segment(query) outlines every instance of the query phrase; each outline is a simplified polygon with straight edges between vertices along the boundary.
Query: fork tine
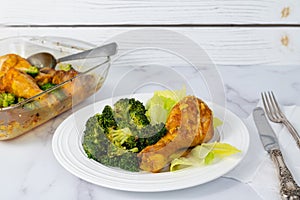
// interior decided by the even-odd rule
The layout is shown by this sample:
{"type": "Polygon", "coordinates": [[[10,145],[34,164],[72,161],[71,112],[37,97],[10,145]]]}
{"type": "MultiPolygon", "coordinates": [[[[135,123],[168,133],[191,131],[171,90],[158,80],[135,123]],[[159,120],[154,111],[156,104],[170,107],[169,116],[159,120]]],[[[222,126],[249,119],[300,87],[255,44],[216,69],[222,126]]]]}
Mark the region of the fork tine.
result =
{"type": "Polygon", "coordinates": [[[273,92],[271,92],[273,91],[269,92],[269,94],[271,101],[272,104],[274,109],[274,115],[278,115],[276,116],[283,118],[284,116],[279,106],[279,104],[278,104],[273,92]]]}
{"type": "Polygon", "coordinates": [[[291,134],[295,140],[299,148],[300,148],[300,137],[297,131],[293,126],[288,120],[284,114],[281,110],[273,92],[271,91],[267,91],[269,92],[262,92],[261,95],[264,107],[267,115],[271,122],[272,121],[278,123],[283,123],[288,129],[291,134]]]}
{"type": "Polygon", "coordinates": [[[272,118],[272,113],[270,108],[269,101],[267,97],[267,96],[266,92],[262,92],[261,95],[264,107],[266,111],[267,115],[271,121],[273,117],[272,118]]]}
{"type": "Polygon", "coordinates": [[[266,110],[268,110],[268,108],[267,103],[265,97],[266,99],[265,92],[262,92],[261,95],[261,99],[262,97],[263,104],[266,110]]]}

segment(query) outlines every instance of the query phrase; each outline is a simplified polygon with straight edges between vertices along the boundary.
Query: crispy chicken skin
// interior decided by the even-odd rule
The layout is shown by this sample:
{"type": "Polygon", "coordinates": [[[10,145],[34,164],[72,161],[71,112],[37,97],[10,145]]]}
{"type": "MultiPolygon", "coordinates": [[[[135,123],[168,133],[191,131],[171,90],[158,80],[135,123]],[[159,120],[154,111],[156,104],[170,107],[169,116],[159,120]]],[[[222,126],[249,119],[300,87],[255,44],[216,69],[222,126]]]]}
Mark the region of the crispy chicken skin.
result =
{"type": "Polygon", "coordinates": [[[40,73],[35,77],[35,79],[38,84],[38,85],[42,85],[46,83],[60,84],[78,75],[78,73],[76,70],[72,69],[69,71],[57,70],[47,67],[40,69],[40,73]]]}
{"type": "Polygon", "coordinates": [[[19,97],[29,98],[38,94],[42,92],[42,91],[35,82],[33,78],[27,74],[21,72],[13,68],[10,68],[4,76],[0,78],[0,83],[6,92],[8,92],[14,94],[19,97]]]}
{"type": "Polygon", "coordinates": [[[53,84],[59,84],[68,80],[78,75],[78,72],[73,69],[70,69],[72,70],[66,72],[66,71],[61,70],[57,70],[54,75],[52,81],[53,84]]]}
{"type": "Polygon", "coordinates": [[[28,61],[21,57],[15,54],[6,54],[8,55],[1,56],[0,59],[0,91],[4,91],[15,94],[16,96],[21,97],[28,98],[34,96],[38,94],[42,91],[35,82],[33,78],[27,74],[26,75],[25,70],[29,68],[31,65],[28,61]]]}
{"type": "Polygon", "coordinates": [[[56,70],[52,68],[48,67],[43,67],[45,68],[41,68],[38,75],[35,78],[35,80],[39,86],[43,85],[47,83],[51,83],[54,75],[55,75],[56,70]]]}
{"type": "MultiPolygon", "coordinates": [[[[196,97],[192,96],[187,96],[174,106],[167,120],[166,124],[167,132],[165,136],[159,140],[156,144],[149,146],[144,149],[137,155],[140,160],[140,168],[145,171],[158,172],[162,169],[174,159],[174,155],[179,152],[185,152],[184,150],[190,147],[193,147],[202,143],[209,141],[212,137],[214,133],[213,126],[213,116],[212,112],[208,106],[201,100],[196,97]]],[[[182,155],[177,155],[178,157],[182,155]]]]}
{"type": "Polygon", "coordinates": [[[15,54],[5,54],[7,55],[0,56],[0,77],[4,75],[10,68],[14,68],[15,69],[23,72],[31,66],[31,64],[25,59],[20,56],[19,56],[15,54]]]}

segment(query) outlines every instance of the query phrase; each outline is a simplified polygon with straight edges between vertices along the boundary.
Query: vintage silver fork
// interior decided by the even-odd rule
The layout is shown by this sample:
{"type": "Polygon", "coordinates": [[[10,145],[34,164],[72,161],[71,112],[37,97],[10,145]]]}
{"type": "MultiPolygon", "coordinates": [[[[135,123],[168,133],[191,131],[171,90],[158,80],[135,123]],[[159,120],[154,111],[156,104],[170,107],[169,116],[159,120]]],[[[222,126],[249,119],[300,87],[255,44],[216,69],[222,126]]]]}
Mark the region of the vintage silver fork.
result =
{"type": "Polygon", "coordinates": [[[262,98],[264,107],[266,111],[268,117],[272,122],[279,123],[283,123],[287,128],[295,140],[299,148],[300,148],[300,137],[297,131],[294,127],[289,121],[281,110],[274,95],[272,91],[271,92],[269,91],[270,92],[265,92],[261,93],[262,98]]]}

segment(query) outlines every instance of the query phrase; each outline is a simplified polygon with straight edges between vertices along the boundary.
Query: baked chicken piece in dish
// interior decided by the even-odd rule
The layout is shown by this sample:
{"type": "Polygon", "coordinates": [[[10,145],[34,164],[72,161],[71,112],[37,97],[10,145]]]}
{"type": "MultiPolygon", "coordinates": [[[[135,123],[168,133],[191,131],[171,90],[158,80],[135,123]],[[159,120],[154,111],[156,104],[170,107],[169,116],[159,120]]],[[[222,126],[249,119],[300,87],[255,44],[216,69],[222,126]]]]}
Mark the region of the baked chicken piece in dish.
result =
{"type": "Polygon", "coordinates": [[[31,67],[31,64],[25,59],[18,55],[14,54],[5,54],[7,55],[0,56],[0,77],[2,77],[9,69],[13,68],[19,71],[25,72],[25,71],[31,67]]]}
{"type": "Polygon", "coordinates": [[[192,96],[188,96],[184,98],[174,106],[166,122],[167,134],[159,140],[156,144],[149,146],[144,149],[137,155],[140,160],[140,168],[145,171],[154,172],[158,172],[171,162],[175,158],[176,152],[179,158],[188,148],[196,146],[204,142],[208,141],[212,138],[214,133],[213,124],[213,115],[210,109],[203,101],[196,97],[192,96]],[[179,151],[182,154],[178,154],[179,151]]]}
{"type": "Polygon", "coordinates": [[[25,59],[15,54],[6,54],[8,55],[1,56],[0,59],[0,91],[8,92],[13,94],[19,97],[28,98],[29,98],[38,94],[42,92],[42,91],[36,83],[33,77],[32,77],[26,73],[26,69],[27,71],[31,66],[31,64],[25,59]]]}
{"type": "Polygon", "coordinates": [[[10,68],[4,76],[0,77],[0,84],[2,88],[3,86],[4,91],[7,92],[14,94],[19,97],[28,98],[29,98],[43,92],[36,83],[34,79],[29,75],[18,70],[14,68],[10,68]]]}
{"type": "MultiPolygon", "coordinates": [[[[78,75],[78,73],[76,70],[72,69],[68,71],[51,69],[52,68],[44,68],[40,69],[37,75],[33,77],[26,72],[32,67],[30,63],[25,59],[18,55],[14,54],[8,54],[0,57],[0,92],[8,92],[13,94],[18,97],[29,98],[39,94],[44,91],[41,88],[42,85],[49,83],[56,85],[64,82],[78,75]]],[[[73,88],[66,85],[65,89],[71,90],[73,88]]],[[[70,93],[72,91],[67,91],[70,93]]]]}

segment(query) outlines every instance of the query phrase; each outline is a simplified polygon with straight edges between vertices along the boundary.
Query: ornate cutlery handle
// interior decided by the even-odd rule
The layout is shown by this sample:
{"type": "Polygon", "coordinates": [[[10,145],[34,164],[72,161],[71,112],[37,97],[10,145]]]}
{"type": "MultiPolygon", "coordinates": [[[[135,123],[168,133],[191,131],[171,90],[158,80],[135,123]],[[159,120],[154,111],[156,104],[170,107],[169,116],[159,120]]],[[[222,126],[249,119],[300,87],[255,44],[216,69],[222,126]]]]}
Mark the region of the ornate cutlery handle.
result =
{"type": "Polygon", "coordinates": [[[280,192],[282,199],[287,200],[300,200],[300,188],[297,184],[293,178],[291,173],[287,167],[284,161],[281,151],[278,149],[274,149],[272,150],[271,150],[270,154],[273,161],[277,167],[279,175],[280,183],[280,192]]]}

